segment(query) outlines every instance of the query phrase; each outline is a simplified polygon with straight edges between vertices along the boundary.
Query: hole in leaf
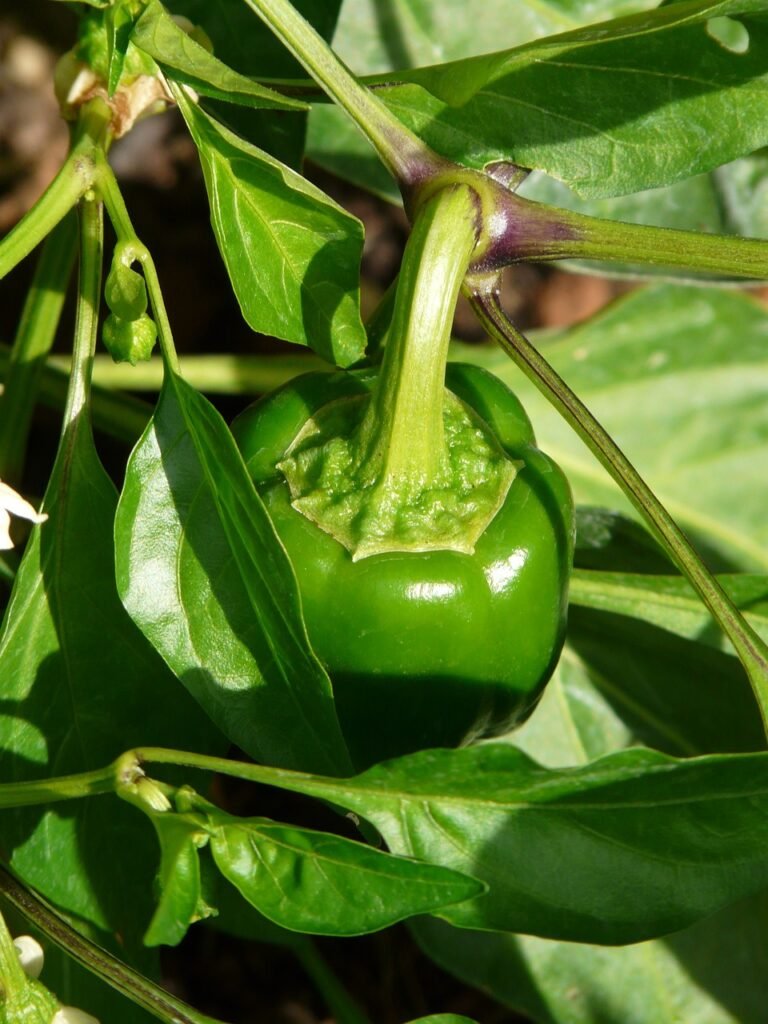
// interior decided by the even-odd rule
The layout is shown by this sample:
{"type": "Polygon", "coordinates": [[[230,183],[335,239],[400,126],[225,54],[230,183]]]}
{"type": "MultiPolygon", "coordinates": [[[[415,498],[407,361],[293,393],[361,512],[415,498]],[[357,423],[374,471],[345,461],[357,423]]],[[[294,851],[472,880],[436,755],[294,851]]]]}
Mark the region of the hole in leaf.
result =
{"type": "Polygon", "coordinates": [[[749,31],[743,23],[730,17],[716,17],[708,20],[706,26],[708,34],[724,48],[736,54],[743,54],[748,51],[750,42],[749,31]]]}

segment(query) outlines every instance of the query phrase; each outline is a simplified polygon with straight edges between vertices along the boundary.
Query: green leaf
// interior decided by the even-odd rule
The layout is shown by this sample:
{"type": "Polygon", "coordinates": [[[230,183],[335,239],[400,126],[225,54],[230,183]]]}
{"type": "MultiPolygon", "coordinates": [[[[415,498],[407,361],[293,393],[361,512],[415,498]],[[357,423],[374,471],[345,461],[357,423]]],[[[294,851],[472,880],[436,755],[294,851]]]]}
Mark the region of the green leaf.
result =
{"type": "MultiPolygon", "coordinates": [[[[673,576],[581,571],[576,570],[571,581],[570,601],[583,607],[620,614],[642,620],[684,637],[718,648],[732,650],[714,624],[710,615],[685,579],[673,576]]],[[[740,574],[732,576],[719,577],[719,581],[733,602],[744,611],[747,619],[761,636],[768,639],[768,576],[761,575],[740,574]]]]}
{"type": "Polygon", "coordinates": [[[275,778],[275,784],[329,800],[363,815],[379,829],[392,852],[453,868],[487,883],[488,893],[437,914],[460,927],[522,932],[571,941],[611,944],[634,942],[679,929],[768,884],[767,828],[768,754],[720,755],[679,761],[646,749],[623,751],[582,767],[556,770],[542,768],[514,747],[496,743],[456,750],[425,751],[381,764],[352,779],[334,781],[305,776],[275,778]]]}
{"type": "Polygon", "coordinates": [[[191,86],[204,95],[230,102],[256,107],[299,111],[308,109],[307,104],[286,98],[231,69],[188,35],[168,14],[159,0],[151,0],[133,29],[132,42],[155,59],[172,80],[191,86]]]}
{"type": "Polygon", "coordinates": [[[237,819],[219,812],[210,812],[211,850],[219,870],[262,915],[284,928],[312,934],[347,936],[364,934],[385,928],[399,921],[477,896],[485,888],[477,881],[455,871],[384,853],[364,844],[330,834],[279,824],[263,818],[237,819]]]}
{"type": "Polygon", "coordinates": [[[551,34],[565,32],[583,25],[657,7],[657,0],[516,0],[513,18],[506,0],[444,0],[439,5],[425,0],[408,0],[394,4],[364,5],[348,3],[343,6],[333,40],[334,50],[358,75],[402,70],[492,52],[502,39],[508,47],[518,46],[551,34]]]}
{"type": "MultiPolygon", "coordinates": [[[[760,966],[764,956],[764,935],[768,917],[768,893],[764,892],[725,909],[690,928],[665,939],[618,948],[556,942],[525,936],[454,929],[439,921],[424,919],[411,925],[422,948],[444,968],[542,1024],[654,1024],[661,1020],[694,1021],[698,1024],[762,1024],[768,991],[768,979],[760,966]]],[[[543,764],[552,767],[583,764],[634,742],[633,733],[599,677],[568,648],[532,717],[510,739],[543,764]]],[[[691,693],[690,713],[702,717],[705,713],[691,693]]],[[[624,664],[633,664],[638,652],[625,652],[624,664]]],[[[667,690],[665,682],[655,680],[658,690],[667,690]]]]}
{"type": "Polygon", "coordinates": [[[525,1014],[538,1024],[658,1024],[662,1021],[694,1022],[698,1024],[764,1024],[768,987],[764,964],[764,936],[768,921],[768,895],[764,893],[737,904],[672,937],[618,948],[555,942],[527,936],[456,929],[439,920],[424,918],[412,926],[420,945],[433,960],[465,982],[483,990],[507,1006],[525,1014]]]}
{"type": "MultiPolygon", "coordinates": [[[[118,497],[95,452],[89,427],[80,417],[63,438],[44,502],[49,520],[33,532],[19,570],[0,639],[0,677],[3,681],[0,721],[0,776],[8,783],[90,770],[106,764],[130,746],[151,742],[173,747],[189,744],[198,750],[215,750],[219,742],[213,729],[130,620],[119,600],[115,583],[112,527],[118,497]]],[[[19,875],[113,950],[119,946],[125,955],[137,955],[142,931],[150,912],[149,895],[156,857],[149,828],[111,795],[48,808],[28,808],[4,812],[0,818],[3,852],[19,875]]]]}
{"type": "Polygon", "coordinates": [[[230,432],[214,408],[172,371],[168,371],[155,416],[130,459],[116,520],[118,588],[129,613],[176,674],[225,734],[255,759],[284,766],[344,773],[348,766],[328,678],[310,649],[301,617],[297,585],[289,562],[249,477],[230,432]]]}
{"type": "Polygon", "coordinates": [[[55,0],[55,2],[62,2],[67,3],[71,2],[82,3],[92,7],[103,9],[112,6],[115,2],[115,0],[55,0]]]}
{"type": "Polygon", "coordinates": [[[476,166],[504,158],[564,180],[581,196],[612,196],[670,184],[752,152],[768,143],[768,119],[764,116],[768,78],[764,55],[768,33],[763,0],[690,0],[600,26],[584,28],[510,50],[397,74],[398,84],[378,92],[393,112],[444,156],[476,166]],[[707,20],[725,14],[739,17],[751,39],[746,53],[729,50],[707,32],[707,20]]]}
{"type": "Polygon", "coordinates": [[[197,824],[180,815],[165,813],[154,813],[149,816],[155,828],[161,846],[161,864],[158,878],[159,896],[158,904],[144,938],[146,946],[178,945],[191,924],[216,912],[203,898],[198,850],[208,842],[208,834],[197,824]]]}
{"type": "MultiPolygon", "coordinates": [[[[283,47],[263,22],[240,0],[168,0],[167,6],[173,13],[186,16],[195,24],[202,27],[213,43],[216,56],[230,67],[251,78],[292,79],[303,77],[304,71],[287,49],[283,47]]],[[[258,145],[293,168],[300,170],[304,149],[306,116],[298,115],[287,118],[282,113],[230,107],[220,115],[238,135],[258,145]]],[[[342,0],[297,0],[293,5],[317,30],[324,39],[330,40],[342,0]]]]}
{"type": "MultiPolygon", "coordinates": [[[[712,289],[654,286],[621,299],[589,322],[547,340],[546,357],[604,425],[676,519],[717,557],[717,569],[759,571],[768,568],[768,518],[765,514],[767,488],[764,452],[768,441],[768,313],[748,296],[712,289]]],[[[456,347],[453,357],[479,363],[505,380],[516,392],[530,414],[540,446],[565,469],[578,503],[605,506],[638,516],[604,470],[542,396],[499,349],[456,347]]]]}
{"type": "Polygon", "coordinates": [[[108,93],[111,97],[117,88],[123,72],[134,23],[134,15],[127,7],[117,4],[112,6],[105,17],[108,52],[107,63],[108,61],[107,82],[108,93]]]}
{"type": "MultiPolygon", "coordinates": [[[[590,23],[653,8],[659,0],[518,0],[511,19],[507,0],[444,0],[439,5],[423,0],[410,0],[406,3],[364,5],[348,3],[342,8],[333,42],[335,51],[358,74],[381,74],[495,51],[501,40],[513,47],[590,23]]],[[[401,203],[400,191],[367,141],[343,111],[332,105],[317,105],[309,115],[307,151],[314,162],[343,178],[396,203],[401,203]]],[[[463,143],[471,148],[469,137],[463,143]]]]}
{"type": "Polygon", "coordinates": [[[209,196],[214,231],[245,319],[254,330],[308,346],[325,358],[345,367],[363,355],[366,339],[359,312],[359,265],[363,239],[361,224],[302,177],[233,134],[176,90],[176,96],[200,155],[209,196]]]}

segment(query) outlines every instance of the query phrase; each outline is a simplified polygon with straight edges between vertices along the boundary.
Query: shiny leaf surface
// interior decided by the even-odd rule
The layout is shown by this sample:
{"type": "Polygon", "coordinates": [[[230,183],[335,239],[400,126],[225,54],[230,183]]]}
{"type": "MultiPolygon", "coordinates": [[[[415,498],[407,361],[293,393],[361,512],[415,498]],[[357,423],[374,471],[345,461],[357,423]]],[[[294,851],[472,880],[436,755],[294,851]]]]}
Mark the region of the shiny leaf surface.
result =
{"type": "Polygon", "coordinates": [[[274,778],[277,785],[334,801],[375,823],[393,852],[454,868],[487,883],[489,893],[438,914],[461,927],[517,931],[580,942],[624,944],[678,929],[768,884],[768,859],[765,849],[768,754],[710,756],[678,761],[650,750],[634,749],[613,754],[580,768],[545,770],[514,747],[496,743],[456,750],[426,751],[379,765],[355,778],[341,781],[295,776],[274,778]]]}
{"type": "Polygon", "coordinates": [[[177,90],[176,96],[199,152],[209,197],[213,227],[233,287],[245,319],[254,330],[311,347],[329,361],[347,366],[361,357],[366,343],[359,311],[359,264],[362,246],[362,225],[298,174],[226,129],[177,90]]]}
{"type": "Polygon", "coordinates": [[[228,428],[212,405],[169,370],[155,416],[131,457],[116,522],[118,587],[129,613],[164,659],[230,740],[259,761],[299,768],[321,767],[333,773],[347,768],[344,747],[334,709],[330,682],[310,649],[300,614],[297,588],[291,567],[250,479],[228,428]]]}

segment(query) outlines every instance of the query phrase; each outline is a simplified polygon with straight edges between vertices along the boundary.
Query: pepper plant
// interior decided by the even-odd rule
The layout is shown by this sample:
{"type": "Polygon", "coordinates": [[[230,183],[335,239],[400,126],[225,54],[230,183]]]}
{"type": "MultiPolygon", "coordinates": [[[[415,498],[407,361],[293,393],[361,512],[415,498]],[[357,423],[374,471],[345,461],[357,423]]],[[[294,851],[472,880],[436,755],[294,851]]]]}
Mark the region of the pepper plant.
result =
{"type": "MultiPolygon", "coordinates": [[[[767,280],[768,4],[759,0],[568,0],[381,5],[248,0],[83,0],[73,3],[73,47],[57,65],[56,92],[71,129],[71,151],[50,187],[0,243],[0,276],[41,248],[14,343],[4,351],[0,425],[0,547],[11,549],[10,516],[31,520],[27,542],[3,562],[5,612],[0,645],[0,898],[13,932],[34,931],[51,964],[36,981],[0,918],[0,1021],[213,1022],[159,986],[157,950],[206,927],[288,946],[311,971],[335,1020],[361,1024],[368,1018],[319,958],[311,936],[361,936],[406,921],[424,951],[445,969],[540,1024],[761,1023],[767,992],[762,951],[767,889],[768,561],[764,513],[768,312],[734,284],[767,280]],[[108,155],[114,141],[169,107],[177,109],[199,153],[213,229],[243,316],[253,330],[314,350],[315,356],[245,358],[228,390],[244,399],[231,429],[203,392],[217,390],[218,352],[194,363],[178,355],[149,238],[139,237],[108,155]],[[504,310],[499,283],[503,268],[529,260],[649,277],[644,285],[588,322],[546,338],[527,339],[504,310]],[[360,222],[300,173],[302,158],[402,204],[412,227],[397,280],[364,324],[359,311],[360,222]],[[323,832],[282,815],[241,817],[228,810],[226,779],[316,800],[330,824],[323,832]],[[61,442],[39,507],[24,475],[30,425],[38,400],[62,410],[61,442]],[[76,261],[74,344],[67,377],[49,356],[76,261]],[[451,343],[454,309],[462,291],[489,337],[488,346],[451,343]],[[133,447],[117,490],[96,449],[101,432],[133,447]],[[160,391],[154,408],[115,389],[117,382],[160,391]],[[246,391],[266,391],[277,367],[283,386],[246,409],[246,391]]],[[[434,1005],[432,1024],[468,1022],[434,1005]]]]}

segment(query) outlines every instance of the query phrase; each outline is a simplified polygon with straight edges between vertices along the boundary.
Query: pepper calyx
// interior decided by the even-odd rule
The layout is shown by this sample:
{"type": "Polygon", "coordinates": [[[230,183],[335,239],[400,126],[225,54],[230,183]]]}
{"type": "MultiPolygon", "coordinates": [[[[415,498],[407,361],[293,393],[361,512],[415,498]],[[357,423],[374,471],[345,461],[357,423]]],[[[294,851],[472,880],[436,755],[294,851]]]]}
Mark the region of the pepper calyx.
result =
{"type": "Polygon", "coordinates": [[[435,471],[423,479],[406,476],[398,479],[377,471],[375,462],[367,457],[360,429],[369,400],[361,396],[328,403],[303,425],[278,467],[287,481],[294,508],[349,549],[354,562],[384,552],[450,550],[471,554],[481,535],[504,503],[521,463],[509,459],[478,414],[446,389],[443,404],[444,445],[435,471]]]}

